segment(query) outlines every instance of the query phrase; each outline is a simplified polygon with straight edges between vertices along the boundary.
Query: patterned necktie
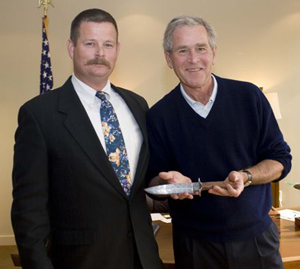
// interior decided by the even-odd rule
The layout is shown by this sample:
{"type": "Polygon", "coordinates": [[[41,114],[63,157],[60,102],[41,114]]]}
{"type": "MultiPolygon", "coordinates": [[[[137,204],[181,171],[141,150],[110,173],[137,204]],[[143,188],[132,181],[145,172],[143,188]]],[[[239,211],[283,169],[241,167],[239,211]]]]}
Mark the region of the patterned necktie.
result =
{"type": "Polygon", "coordinates": [[[125,192],[129,197],[132,180],[131,180],[129,162],[124,140],[118,119],[113,107],[111,103],[107,99],[104,92],[97,92],[96,95],[101,101],[100,114],[101,118],[102,130],[103,130],[106,147],[107,155],[110,162],[114,169],[125,192]]]}

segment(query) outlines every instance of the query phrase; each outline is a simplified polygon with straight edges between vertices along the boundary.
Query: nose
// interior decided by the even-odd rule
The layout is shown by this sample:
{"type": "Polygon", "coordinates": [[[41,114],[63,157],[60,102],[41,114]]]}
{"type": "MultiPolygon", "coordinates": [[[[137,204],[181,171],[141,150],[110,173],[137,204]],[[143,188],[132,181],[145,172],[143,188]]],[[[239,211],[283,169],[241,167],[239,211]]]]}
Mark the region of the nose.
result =
{"type": "Polygon", "coordinates": [[[103,58],[105,55],[104,50],[102,46],[98,45],[95,50],[95,57],[98,58],[103,58]]]}
{"type": "Polygon", "coordinates": [[[194,63],[195,63],[199,60],[199,56],[195,50],[194,49],[190,49],[192,50],[189,50],[188,58],[189,62],[194,63]]]}

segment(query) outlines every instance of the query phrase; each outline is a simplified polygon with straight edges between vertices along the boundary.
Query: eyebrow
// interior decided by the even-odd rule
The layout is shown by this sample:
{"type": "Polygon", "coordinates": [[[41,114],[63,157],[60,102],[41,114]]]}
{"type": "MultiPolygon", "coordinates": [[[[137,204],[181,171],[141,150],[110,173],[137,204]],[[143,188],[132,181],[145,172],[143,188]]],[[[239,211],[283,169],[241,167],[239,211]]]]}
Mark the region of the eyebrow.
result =
{"type": "Polygon", "coordinates": [[[189,47],[187,46],[182,45],[184,46],[179,46],[174,48],[174,50],[176,50],[185,49],[189,47]]]}
{"type": "MultiPolygon", "coordinates": [[[[91,38],[87,38],[83,40],[83,42],[92,41],[97,42],[97,39],[91,38]]],[[[109,40],[104,40],[104,44],[105,43],[107,42],[116,44],[118,42],[111,40],[107,39],[109,40]]]]}
{"type": "MultiPolygon", "coordinates": [[[[193,46],[192,47],[194,47],[195,46],[196,47],[200,47],[198,46],[202,47],[206,47],[210,46],[206,43],[198,43],[193,46]]],[[[182,46],[175,47],[174,50],[186,49],[190,47],[191,46],[184,45],[180,45],[182,46]]]]}
{"type": "Polygon", "coordinates": [[[196,46],[205,47],[209,46],[209,44],[207,43],[197,43],[196,46]]]}

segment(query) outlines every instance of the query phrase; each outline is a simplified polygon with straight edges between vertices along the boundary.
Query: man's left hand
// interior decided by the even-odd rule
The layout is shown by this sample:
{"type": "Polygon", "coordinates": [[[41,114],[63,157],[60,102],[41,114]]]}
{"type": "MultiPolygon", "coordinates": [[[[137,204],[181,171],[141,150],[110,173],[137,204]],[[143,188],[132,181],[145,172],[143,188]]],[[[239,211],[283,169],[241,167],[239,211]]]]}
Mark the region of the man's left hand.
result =
{"type": "Polygon", "coordinates": [[[222,196],[237,197],[241,194],[244,189],[244,175],[240,172],[236,171],[232,171],[224,181],[225,185],[225,188],[217,185],[214,185],[207,191],[211,194],[222,196]]]}

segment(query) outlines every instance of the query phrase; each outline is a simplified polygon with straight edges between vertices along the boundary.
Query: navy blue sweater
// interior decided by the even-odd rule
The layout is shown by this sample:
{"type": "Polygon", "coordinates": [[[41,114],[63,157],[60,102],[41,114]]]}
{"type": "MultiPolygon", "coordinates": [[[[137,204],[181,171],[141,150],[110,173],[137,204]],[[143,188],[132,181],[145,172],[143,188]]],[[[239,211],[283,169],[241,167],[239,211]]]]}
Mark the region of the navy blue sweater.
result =
{"type": "MultiPolygon", "coordinates": [[[[252,166],[265,159],[277,160],[283,164],[284,172],[279,180],[285,177],[291,168],[291,161],[290,148],[284,140],[271,108],[263,93],[253,84],[216,77],[218,84],[218,92],[213,106],[206,120],[195,113],[182,96],[179,85],[151,108],[148,114],[148,126],[150,149],[151,155],[149,169],[149,180],[160,172],[173,170],[178,171],[196,181],[200,177],[203,182],[210,181],[223,181],[232,170],[240,170],[252,166]]],[[[272,196],[270,184],[253,185],[246,188],[238,198],[222,197],[213,195],[203,192],[201,197],[196,197],[192,200],[169,200],[170,211],[174,227],[185,230],[186,232],[203,239],[218,242],[245,240],[262,233],[272,223],[268,213],[272,205],[272,196]]]]}

